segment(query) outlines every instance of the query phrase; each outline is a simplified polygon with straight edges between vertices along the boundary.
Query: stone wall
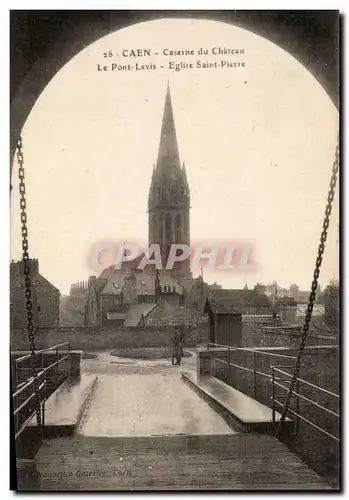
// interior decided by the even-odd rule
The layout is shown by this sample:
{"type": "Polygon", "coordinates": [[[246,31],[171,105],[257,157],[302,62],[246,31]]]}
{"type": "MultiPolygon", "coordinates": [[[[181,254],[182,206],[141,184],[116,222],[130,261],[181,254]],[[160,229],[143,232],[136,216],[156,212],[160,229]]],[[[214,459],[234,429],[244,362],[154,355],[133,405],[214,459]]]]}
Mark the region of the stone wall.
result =
{"type": "MultiPolygon", "coordinates": [[[[173,327],[155,327],[145,326],[141,327],[114,329],[107,329],[83,327],[74,327],[36,328],[36,349],[43,349],[64,342],[71,342],[71,349],[91,350],[121,348],[152,347],[168,347],[172,345],[172,340],[174,329],[173,327]]],[[[26,330],[22,329],[11,330],[10,340],[11,344],[11,350],[28,350],[28,342],[26,330]]],[[[183,331],[184,335],[184,346],[189,347],[196,346],[197,330],[189,327],[183,327],[179,326],[178,330],[183,331]]]]}
{"type": "MultiPolygon", "coordinates": [[[[302,325],[288,326],[283,325],[281,321],[275,320],[269,317],[264,319],[257,316],[243,316],[242,321],[242,347],[279,347],[298,348],[300,341],[302,325]]],[[[339,339],[332,335],[319,335],[316,331],[311,329],[308,334],[307,345],[315,346],[320,345],[337,345],[339,339]]]]}
{"type": "Polygon", "coordinates": [[[196,326],[196,330],[197,344],[207,344],[209,341],[209,323],[207,322],[205,323],[198,323],[196,326]]]}
{"type": "MultiPolygon", "coordinates": [[[[213,360],[211,366],[211,373],[218,378],[231,385],[235,388],[266,405],[272,408],[272,385],[270,377],[272,373],[271,365],[278,367],[292,375],[295,360],[276,355],[297,356],[297,349],[273,347],[275,348],[261,348],[263,353],[250,350],[239,350],[221,351],[213,356],[218,360],[213,360]],[[228,362],[229,356],[231,363],[268,375],[265,376],[232,366],[228,368],[228,362]]],[[[305,461],[317,472],[327,480],[335,485],[338,478],[339,458],[339,446],[336,441],[322,433],[305,422],[300,420],[298,434],[291,436],[285,444],[305,461]]],[[[302,361],[300,373],[300,378],[336,394],[340,394],[339,352],[337,347],[311,346],[306,348],[302,361]]],[[[300,400],[298,408],[295,398],[290,408],[331,434],[339,437],[339,419],[312,405],[306,401],[300,400]]],[[[299,393],[311,400],[339,414],[339,399],[321,392],[305,384],[299,383],[299,393]]],[[[281,388],[275,387],[275,395],[280,401],[284,401],[287,392],[281,388]]],[[[281,378],[280,383],[288,388],[290,378],[281,374],[276,374],[281,378]]]]}

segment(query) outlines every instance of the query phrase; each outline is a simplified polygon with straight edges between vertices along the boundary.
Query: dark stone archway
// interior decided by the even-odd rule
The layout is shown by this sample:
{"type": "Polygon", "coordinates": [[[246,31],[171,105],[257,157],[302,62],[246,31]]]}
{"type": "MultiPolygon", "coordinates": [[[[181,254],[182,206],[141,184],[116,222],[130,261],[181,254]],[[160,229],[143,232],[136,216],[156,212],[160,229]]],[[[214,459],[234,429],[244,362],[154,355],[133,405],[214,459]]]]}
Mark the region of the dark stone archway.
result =
{"type": "Polygon", "coordinates": [[[130,11],[126,10],[118,11],[34,11],[11,11],[11,67],[10,71],[11,113],[11,159],[20,132],[35,102],[47,84],[68,61],[91,43],[119,29],[141,22],[164,18],[189,18],[215,20],[247,29],[264,37],[287,51],[306,67],[325,89],[334,103],[338,108],[339,94],[339,11],[184,11],[130,11]]]}

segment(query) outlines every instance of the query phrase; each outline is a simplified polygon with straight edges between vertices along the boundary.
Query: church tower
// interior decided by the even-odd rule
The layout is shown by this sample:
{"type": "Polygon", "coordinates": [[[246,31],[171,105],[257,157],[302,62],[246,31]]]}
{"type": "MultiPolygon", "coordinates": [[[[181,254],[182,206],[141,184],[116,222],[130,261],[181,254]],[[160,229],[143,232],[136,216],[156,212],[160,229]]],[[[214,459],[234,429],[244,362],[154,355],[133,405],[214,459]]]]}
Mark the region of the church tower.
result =
{"type": "MultiPolygon", "coordinates": [[[[157,162],[154,166],[148,200],[149,228],[149,245],[156,243],[160,245],[163,258],[163,262],[167,263],[167,258],[172,244],[181,244],[190,246],[189,214],[190,204],[190,192],[184,163],[181,167],[169,85],[166,94],[164,112],[161,131],[157,162]]],[[[190,258],[175,264],[173,270],[168,272],[174,277],[190,277],[190,258]]]]}

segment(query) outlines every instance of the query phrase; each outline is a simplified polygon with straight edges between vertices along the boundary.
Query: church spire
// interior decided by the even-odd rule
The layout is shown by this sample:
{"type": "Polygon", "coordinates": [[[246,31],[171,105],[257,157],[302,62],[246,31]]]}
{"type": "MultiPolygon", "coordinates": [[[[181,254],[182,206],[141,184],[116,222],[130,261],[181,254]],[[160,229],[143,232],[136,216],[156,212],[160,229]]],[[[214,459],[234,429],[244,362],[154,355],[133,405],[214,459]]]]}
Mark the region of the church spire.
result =
{"type": "Polygon", "coordinates": [[[186,169],[184,161],[183,160],[182,169],[182,175],[183,181],[184,183],[187,188],[189,187],[187,178],[186,169]]]}
{"type": "Polygon", "coordinates": [[[177,177],[177,174],[181,172],[178,147],[171,99],[169,82],[168,83],[162,124],[159,148],[156,169],[165,173],[171,177],[177,177]]]}

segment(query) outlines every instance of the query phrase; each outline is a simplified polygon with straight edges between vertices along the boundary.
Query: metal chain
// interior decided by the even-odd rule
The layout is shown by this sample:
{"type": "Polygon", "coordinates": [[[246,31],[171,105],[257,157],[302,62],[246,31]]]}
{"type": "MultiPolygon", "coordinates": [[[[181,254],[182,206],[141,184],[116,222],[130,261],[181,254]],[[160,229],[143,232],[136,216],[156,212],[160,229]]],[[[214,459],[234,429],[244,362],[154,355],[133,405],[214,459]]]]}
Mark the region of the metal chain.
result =
{"type": "Polygon", "coordinates": [[[308,333],[312,317],[312,314],[316,296],[316,292],[318,287],[318,282],[327,236],[335,191],[339,166],[339,142],[337,138],[337,143],[334,162],[333,163],[332,172],[325,213],[320,241],[311,288],[311,291],[309,296],[307,310],[303,327],[299,350],[297,356],[294,372],[290,384],[286,400],[278,426],[275,433],[275,437],[277,436],[284,421],[292,398],[294,386],[297,380],[299,374],[301,361],[305,347],[308,333]]]}
{"type": "Polygon", "coordinates": [[[30,274],[30,262],[28,248],[28,232],[27,225],[25,176],[24,169],[24,161],[22,149],[22,140],[20,136],[17,143],[17,159],[19,167],[18,171],[19,175],[19,186],[21,218],[22,248],[22,258],[24,271],[25,281],[26,313],[27,313],[27,326],[31,355],[32,367],[32,371],[34,379],[34,389],[36,397],[36,417],[38,428],[41,429],[42,420],[41,417],[41,406],[36,353],[34,329],[33,317],[32,290],[32,284],[30,274]]]}

